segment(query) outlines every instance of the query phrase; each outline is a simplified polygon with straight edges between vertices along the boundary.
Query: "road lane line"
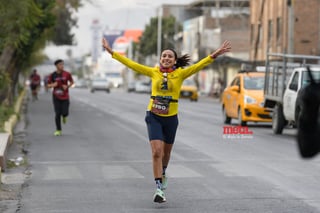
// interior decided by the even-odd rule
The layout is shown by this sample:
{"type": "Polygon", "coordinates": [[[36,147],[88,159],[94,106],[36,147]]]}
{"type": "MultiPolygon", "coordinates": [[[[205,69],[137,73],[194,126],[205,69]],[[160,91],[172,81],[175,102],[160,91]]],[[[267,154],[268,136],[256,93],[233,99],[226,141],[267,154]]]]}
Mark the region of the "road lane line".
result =
{"type": "Polygon", "coordinates": [[[125,125],[119,122],[120,121],[112,120],[112,122],[124,130],[130,132],[135,135],[139,138],[143,140],[144,141],[148,141],[148,137],[147,139],[146,134],[141,134],[140,132],[136,131],[130,126],[125,125]]]}
{"type": "Polygon", "coordinates": [[[171,163],[169,167],[168,168],[168,177],[177,178],[187,178],[200,177],[204,177],[201,174],[187,167],[180,164],[177,164],[171,163]]]}
{"type": "Polygon", "coordinates": [[[135,178],[144,178],[144,176],[142,175],[137,171],[131,167],[126,165],[104,165],[102,168],[102,173],[104,178],[107,179],[118,179],[135,178]]]}
{"type": "Polygon", "coordinates": [[[44,177],[44,180],[66,180],[77,179],[81,179],[82,177],[82,176],[78,168],[74,166],[49,166],[46,173],[44,177]]]}

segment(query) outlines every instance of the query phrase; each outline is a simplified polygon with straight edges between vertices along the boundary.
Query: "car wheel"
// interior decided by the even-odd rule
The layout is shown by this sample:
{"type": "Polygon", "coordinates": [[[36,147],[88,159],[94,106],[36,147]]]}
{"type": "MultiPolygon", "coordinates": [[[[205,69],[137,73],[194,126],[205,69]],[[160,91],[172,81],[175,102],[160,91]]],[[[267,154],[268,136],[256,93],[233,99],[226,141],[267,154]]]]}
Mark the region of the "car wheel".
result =
{"type": "Polygon", "coordinates": [[[110,89],[107,89],[106,92],[109,93],[110,93],[110,89]]]}
{"type": "Polygon", "coordinates": [[[91,89],[91,93],[94,93],[96,91],[93,89],[91,89]]]}
{"type": "Polygon", "coordinates": [[[224,105],[222,108],[223,122],[225,124],[231,124],[231,117],[228,117],[225,110],[224,105]]]}
{"type": "Polygon", "coordinates": [[[238,122],[239,126],[246,126],[247,124],[247,122],[242,120],[242,111],[240,107],[238,110],[238,122]]]}
{"type": "Polygon", "coordinates": [[[277,104],[274,109],[272,116],[272,129],[274,134],[282,134],[282,132],[286,124],[286,121],[283,114],[282,106],[281,104],[277,104]]]}

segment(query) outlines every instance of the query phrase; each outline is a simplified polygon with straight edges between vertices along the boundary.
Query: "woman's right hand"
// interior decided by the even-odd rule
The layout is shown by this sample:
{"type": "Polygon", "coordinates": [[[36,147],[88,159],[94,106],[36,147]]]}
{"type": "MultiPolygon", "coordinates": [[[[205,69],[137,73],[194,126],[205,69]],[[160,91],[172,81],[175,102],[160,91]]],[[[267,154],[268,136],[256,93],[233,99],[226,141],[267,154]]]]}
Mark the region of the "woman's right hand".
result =
{"type": "Polygon", "coordinates": [[[102,40],[102,44],[103,48],[109,52],[111,54],[113,54],[113,51],[110,46],[108,42],[104,37],[102,40]]]}

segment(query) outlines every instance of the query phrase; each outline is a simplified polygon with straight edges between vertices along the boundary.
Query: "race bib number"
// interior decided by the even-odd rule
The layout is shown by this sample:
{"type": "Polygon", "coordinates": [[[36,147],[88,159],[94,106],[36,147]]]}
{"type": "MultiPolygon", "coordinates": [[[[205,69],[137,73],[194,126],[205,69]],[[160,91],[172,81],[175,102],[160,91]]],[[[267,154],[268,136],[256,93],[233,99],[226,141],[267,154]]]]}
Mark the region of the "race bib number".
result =
{"type": "Polygon", "coordinates": [[[57,89],[55,90],[54,91],[55,95],[59,96],[63,95],[64,91],[61,89],[57,89]]]}
{"type": "Polygon", "coordinates": [[[169,113],[169,100],[163,99],[154,99],[152,105],[151,112],[158,114],[163,114],[165,115],[169,113]]]}

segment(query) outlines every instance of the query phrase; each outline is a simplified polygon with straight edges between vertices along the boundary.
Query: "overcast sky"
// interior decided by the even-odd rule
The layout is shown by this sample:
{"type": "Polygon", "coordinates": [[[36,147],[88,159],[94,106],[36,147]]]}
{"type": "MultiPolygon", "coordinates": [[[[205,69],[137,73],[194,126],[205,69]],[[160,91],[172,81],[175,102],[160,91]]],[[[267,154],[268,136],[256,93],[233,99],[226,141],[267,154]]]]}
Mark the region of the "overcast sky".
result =
{"type": "MultiPolygon", "coordinates": [[[[163,4],[172,4],[173,0],[94,0],[93,3],[87,3],[82,7],[81,7],[76,15],[78,19],[78,28],[73,28],[77,45],[73,46],[61,46],[57,47],[53,46],[49,46],[45,49],[45,53],[53,60],[59,58],[65,59],[67,49],[71,49],[74,57],[79,57],[87,53],[90,53],[92,42],[92,30],[91,28],[93,19],[98,19],[102,30],[107,28],[112,29],[117,29],[121,30],[128,29],[144,29],[145,25],[149,23],[150,18],[156,16],[156,9],[163,4]]],[[[174,0],[174,4],[187,4],[195,0],[174,0]]]]}

